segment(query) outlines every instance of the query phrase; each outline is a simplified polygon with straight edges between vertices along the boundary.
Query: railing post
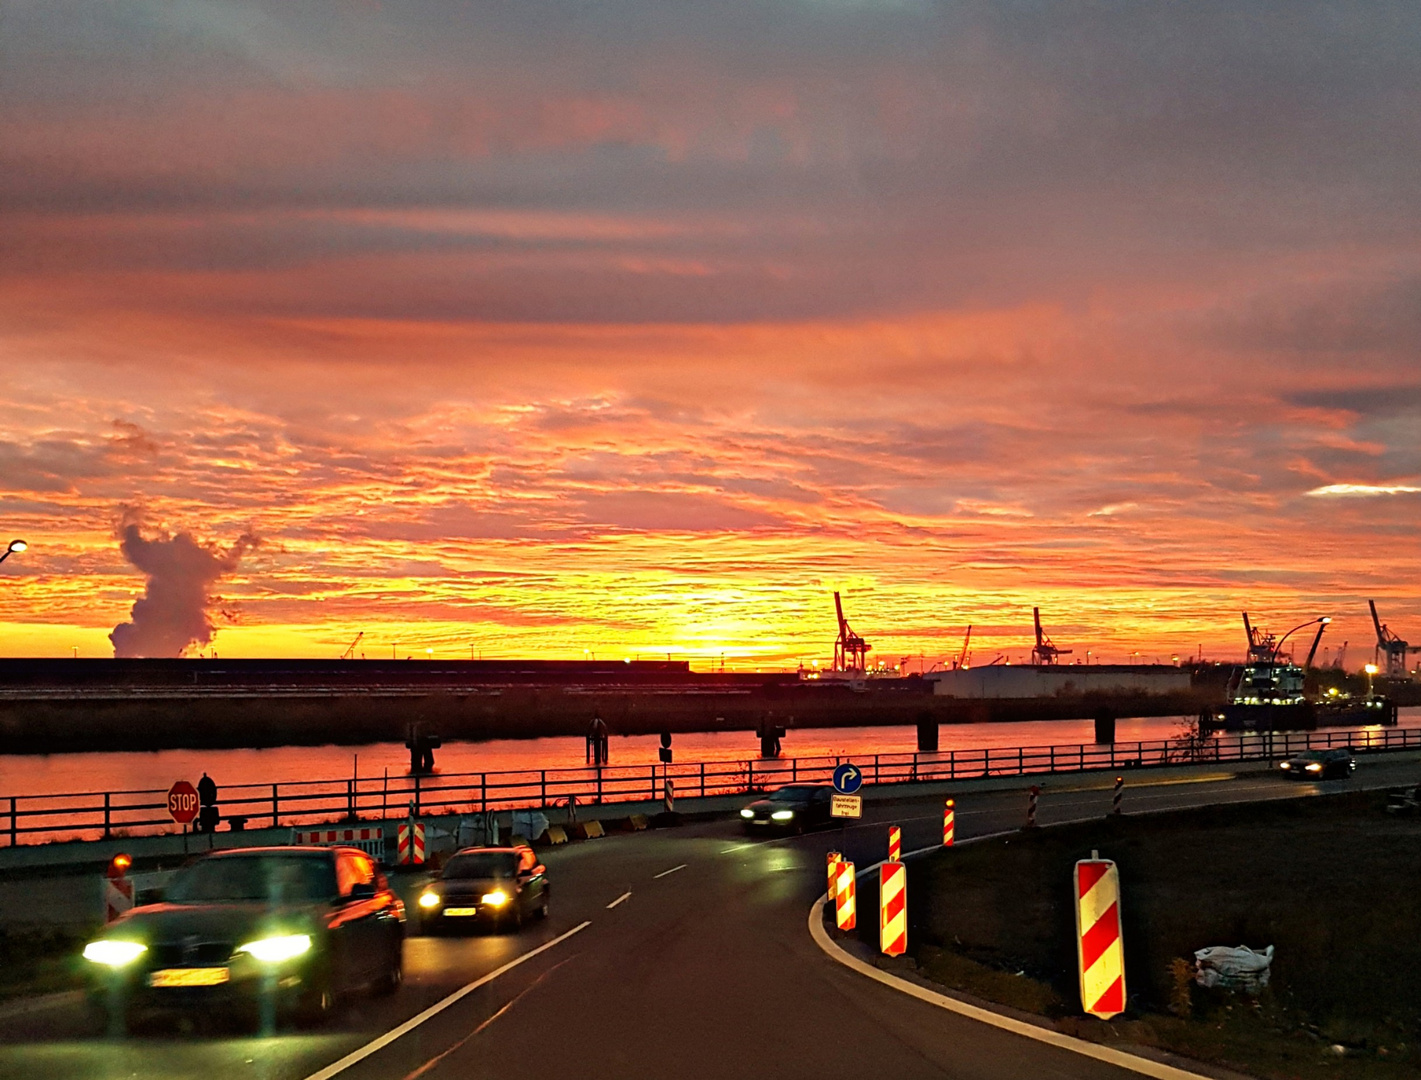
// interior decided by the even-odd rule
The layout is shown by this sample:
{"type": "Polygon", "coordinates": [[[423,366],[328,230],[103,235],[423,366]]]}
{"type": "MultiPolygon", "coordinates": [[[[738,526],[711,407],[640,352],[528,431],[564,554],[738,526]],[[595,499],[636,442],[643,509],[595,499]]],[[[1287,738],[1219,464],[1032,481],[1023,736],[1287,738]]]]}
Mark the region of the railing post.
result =
{"type": "Polygon", "coordinates": [[[414,797],[413,804],[415,816],[419,816],[421,812],[421,776],[417,771],[414,775],[414,797]]]}
{"type": "Polygon", "coordinates": [[[272,827],[275,828],[279,826],[279,805],[278,784],[272,783],[272,827]]]}
{"type": "Polygon", "coordinates": [[[103,838],[108,840],[111,836],[111,793],[105,791],[103,811],[104,815],[103,838]]]}
{"type": "Polygon", "coordinates": [[[17,798],[11,795],[10,800],[10,847],[17,846],[17,798]]]}
{"type": "Polygon", "coordinates": [[[480,813],[487,813],[487,773],[480,773],[480,813]]]}
{"type": "Polygon", "coordinates": [[[754,779],[753,775],[754,765],[754,760],[748,761],[747,780],[747,784],[746,793],[754,792],[754,779]]]}
{"type": "Polygon", "coordinates": [[[956,779],[955,757],[955,749],[950,751],[949,771],[950,770],[949,779],[954,780],[956,779]]]}
{"type": "Polygon", "coordinates": [[[541,782],[541,806],[547,807],[547,779],[546,768],[540,772],[541,782]]]}
{"type": "Polygon", "coordinates": [[[1053,743],[1050,748],[1050,754],[1049,773],[1054,774],[1056,770],[1055,755],[1056,757],[1056,749],[1053,743]]]}
{"type": "Polygon", "coordinates": [[[1018,775],[1024,775],[1024,748],[1019,745],[1018,748],[1018,775]]]}
{"type": "Polygon", "coordinates": [[[700,764],[700,795],[703,799],[705,796],[705,763],[703,760],[700,764]]]}

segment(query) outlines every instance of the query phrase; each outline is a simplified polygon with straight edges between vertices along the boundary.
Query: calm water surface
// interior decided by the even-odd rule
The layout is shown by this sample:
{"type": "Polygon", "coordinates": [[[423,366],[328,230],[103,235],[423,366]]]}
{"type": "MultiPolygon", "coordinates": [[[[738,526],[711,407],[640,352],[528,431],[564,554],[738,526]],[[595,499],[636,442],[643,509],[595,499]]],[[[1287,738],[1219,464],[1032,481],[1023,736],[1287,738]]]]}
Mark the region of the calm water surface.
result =
{"type": "MultiPolygon", "coordinates": [[[[353,746],[288,747],[254,750],[175,750],[152,752],[0,756],[0,796],[70,792],[167,789],[177,778],[195,781],[205,771],[221,785],[343,779],[357,774],[364,779],[407,774],[408,753],[400,742],[353,746]]],[[[436,753],[436,770],[441,773],[488,772],[577,767],[585,763],[583,739],[561,738],[448,743],[436,753]]],[[[1091,720],[942,725],[940,739],[941,751],[1022,746],[1075,745],[1094,741],[1091,720]]],[[[916,749],[916,728],[904,726],[791,730],[782,743],[785,757],[839,756],[870,759],[874,753],[910,753],[916,749]]],[[[758,758],[759,746],[753,732],[677,734],[673,743],[677,764],[758,758]]],[[[1169,739],[1179,734],[1188,720],[1182,716],[1118,720],[1117,742],[1169,739]]],[[[657,736],[613,736],[610,743],[611,765],[644,765],[657,760],[657,736]]],[[[1421,707],[1401,710],[1400,726],[1421,729],[1421,707]]]]}

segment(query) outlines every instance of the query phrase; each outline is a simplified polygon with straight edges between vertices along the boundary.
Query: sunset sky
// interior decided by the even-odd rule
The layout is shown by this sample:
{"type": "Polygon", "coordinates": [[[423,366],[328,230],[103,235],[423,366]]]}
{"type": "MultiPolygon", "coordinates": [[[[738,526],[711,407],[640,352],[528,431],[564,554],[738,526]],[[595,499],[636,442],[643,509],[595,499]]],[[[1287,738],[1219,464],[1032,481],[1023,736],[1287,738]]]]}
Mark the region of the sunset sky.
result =
{"type": "Polygon", "coordinates": [[[1243,653],[1241,608],[1277,632],[1324,613],[1338,618],[1324,644],[1350,640],[1349,667],[1371,659],[1370,597],[1401,636],[1421,637],[1421,5],[1402,3],[976,3],[850,0],[272,4],[11,0],[0,16],[0,532],[32,545],[0,566],[0,655],[105,655],[146,581],[119,543],[189,534],[223,565],[208,592],[221,656],[337,656],[360,630],[366,656],[673,656],[741,668],[829,660],[835,588],[879,660],[955,655],[971,622],[976,662],[1028,652],[1033,603],[1058,644],[1111,661],[1243,653]]]}

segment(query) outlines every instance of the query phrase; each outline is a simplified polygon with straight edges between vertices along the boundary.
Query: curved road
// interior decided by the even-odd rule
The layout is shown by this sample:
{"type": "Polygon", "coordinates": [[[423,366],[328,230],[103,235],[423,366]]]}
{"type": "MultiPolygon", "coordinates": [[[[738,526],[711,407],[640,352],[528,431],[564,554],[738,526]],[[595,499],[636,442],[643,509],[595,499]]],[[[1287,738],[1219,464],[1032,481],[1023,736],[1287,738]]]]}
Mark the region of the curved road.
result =
{"type": "MultiPolygon", "coordinates": [[[[905,852],[939,840],[941,799],[936,796],[868,806],[862,825],[793,838],[750,841],[732,820],[603,839],[546,853],[554,892],[552,918],[519,936],[408,939],[405,988],[391,999],[355,1001],[329,1028],[264,1038],[238,1031],[186,1031],[169,1026],[107,1040],[75,1004],[0,1016],[0,1078],[111,1080],[128,1077],[281,1080],[415,1080],[642,1078],[884,1076],[899,1078],[1133,1078],[1131,1072],[954,1015],[870,981],[831,961],[805,932],[806,911],[823,891],[824,851],[838,846],[863,867],[882,857],[886,821],[903,826],[905,852]]],[[[1289,797],[1356,786],[1387,786],[1416,781],[1414,754],[1403,759],[1364,759],[1353,781],[1302,785],[1271,776],[1208,773],[1191,782],[1131,782],[1128,811],[1289,797]]],[[[1042,825],[1104,813],[1110,804],[1109,777],[1054,777],[1038,809],[1042,825]]],[[[958,799],[958,837],[964,839],[1021,825],[1024,809],[1022,791],[962,795],[958,799]]]]}

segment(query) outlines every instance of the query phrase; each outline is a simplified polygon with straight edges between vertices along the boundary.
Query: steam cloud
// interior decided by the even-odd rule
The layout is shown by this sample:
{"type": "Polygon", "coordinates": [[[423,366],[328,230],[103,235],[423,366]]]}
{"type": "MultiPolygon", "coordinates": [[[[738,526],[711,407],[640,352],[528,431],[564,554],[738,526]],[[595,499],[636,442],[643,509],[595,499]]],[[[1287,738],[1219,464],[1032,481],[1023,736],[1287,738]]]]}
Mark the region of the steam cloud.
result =
{"type": "Polygon", "coordinates": [[[259,538],[247,532],[226,550],[197,542],[188,531],[150,539],[143,537],[139,521],[127,519],[119,527],[120,550],[128,561],[148,577],[145,592],[133,605],[128,622],[117,625],[110,635],[116,657],[177,657],[193,646],[204,646],[212,640],[215,629],[207,611],[213,600],[209,590],[225,574],[235,570],[243,556],[260,544],[259,538]]]}

